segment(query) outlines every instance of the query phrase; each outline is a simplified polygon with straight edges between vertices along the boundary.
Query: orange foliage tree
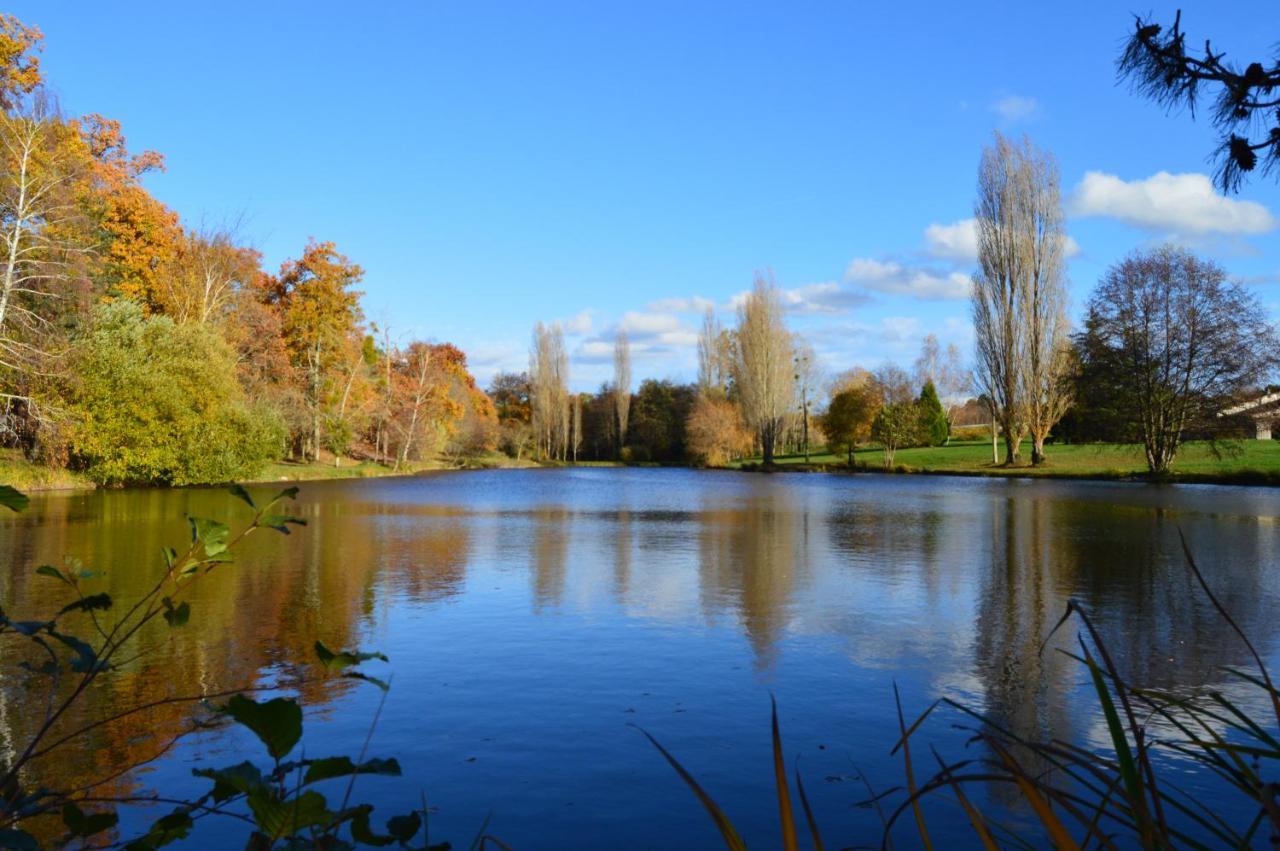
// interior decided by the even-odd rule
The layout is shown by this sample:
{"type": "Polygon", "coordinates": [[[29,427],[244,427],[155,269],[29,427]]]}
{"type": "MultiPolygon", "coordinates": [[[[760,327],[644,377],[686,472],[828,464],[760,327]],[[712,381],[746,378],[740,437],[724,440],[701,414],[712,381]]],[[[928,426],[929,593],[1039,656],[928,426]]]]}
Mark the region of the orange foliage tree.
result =
{"type": "Polygon", "coordinates": [[[341,405],[353,371],[353,348],[358,355],[363,343],[363,315],[359,302],[362,293],[353,288],[362,280],[363,270],[337,251],[335,243],[310,240],[300,258],[284,262],[277,276],[263,275],[257,283],[261,299],[277,313],[284,345],[301,382],[301,394],[307,414],[308,428],[304,433],[294,435],[295,448],[303,458],[318,459],[322,441],[322,426],[327,423],[332,430],[345,424],[333,420],[341,405]]]}

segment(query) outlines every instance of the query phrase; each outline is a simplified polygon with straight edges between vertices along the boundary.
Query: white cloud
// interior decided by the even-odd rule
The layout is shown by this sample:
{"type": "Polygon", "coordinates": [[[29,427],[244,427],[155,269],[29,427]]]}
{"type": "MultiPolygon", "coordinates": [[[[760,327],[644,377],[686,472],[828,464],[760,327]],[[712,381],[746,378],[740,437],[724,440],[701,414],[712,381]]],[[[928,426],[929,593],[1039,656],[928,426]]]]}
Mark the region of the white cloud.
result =
{"type": "MultiPolygon", "coordinates": [[[[779,288],[778,293],[784,311],[791,314],[804,315],[842,313],[868,302],[870,298],[866,293],[844,287],[835,282],[822,282],[800,286],[793,288],[779,288]]],[[[739,309],[750,294],[750,291],[742,291],[733,295],[728,304],[729,308],[735,310],[739,309]]]]}
{"type": "Polygon", "coordinates": [[[586,365],[598,365],[612,362],[617,333],[621,330],[626,332],[633,357],[638,360],[660,361],[692,351],[697,343],[698,332],[676,313],[649,309],[644,311],[631,311],[624,313],[620,319],[579,344],[573,351],[574,362],[586,365]]]}
{"type": "Polygon", "coordinates": [[[1116,176],[1091,170],[1072,193],[1069,208],[1072,215],[1111,217],[1139,228],[1193,235],[1219,234],[1240,235],[1265,233],[1277,228],[1277,220],[1266,207],[1255,202],[1231,199],[1218,193],[1207,175],[1196,173],[1173,174],[1162,171],[1146,179],[1126,181],[1116,176]]]}
{"type": "Polygon", "coordinates": [[[895,261],[880,261],[863,257],[852,261],[846,269],[845,280],[867,290],[886,294],[908,296],[924,300],[967,299],[970,289],[970,279],[968,275],[960,271],[940,272],[907,266],[895,261]]]}
{"type": "Polygon", "coordinates": [[[566,335],[580,336],[591,333],[593,326],[593,318],[594,310],[589,308],[581,311],[567,320],[564,320],[558,323],[566,335]]]}
{"type": "Polygon", "coordinates": [[[714,309],[715,304],[712,300],[698,296],[686,297],[688,298],[677,297],[661,299],[648,305],[648,309],[652,311],[675,313],[704,313],[709,308],[714,309]]]}
{"type": "Polygon", "coordinates": [[[925,238],[929,253],[937,257],[965,262],[975,262],[978,257],[976,219],[970,218],[947,224],[930,224],[925,231],[925,238]]]}
{"type": "MultiPolygon", "coordinates": [[[[965,263],[975,263],[978,258],[976,219],[971,218],[958,221],[951,224],[930,224],[925,231],[925,238],[928,251],[933,257],[965,263]]],[[[1079,245],[1069,234],[1065,240],[1064,248],[1065,256],[1069,258],[1078,255],[1081,250],[1079,245]]]]}
{"type": "Polygon", "coordinates": [[[1003,120],[1012,122],[1028,118],[1038,111],[1039,105],[1036,98],[1027,96],[1008,95],[998,99],[991,105],[991,109],[999,115],[1003,120]]]}

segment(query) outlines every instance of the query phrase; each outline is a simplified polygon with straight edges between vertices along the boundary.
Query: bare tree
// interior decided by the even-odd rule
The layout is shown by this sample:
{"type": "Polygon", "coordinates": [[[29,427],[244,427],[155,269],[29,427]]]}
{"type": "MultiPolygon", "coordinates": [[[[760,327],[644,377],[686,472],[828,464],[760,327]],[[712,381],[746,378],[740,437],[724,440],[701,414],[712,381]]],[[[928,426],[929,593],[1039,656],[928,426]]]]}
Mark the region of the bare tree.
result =
{"type": "Polygon", "coordinates": [[[813,348],[797,335],[793,335],[793,360],[795,367],[794,378],[798,409],[800,417],[802,445],[806,463],[810,460],[810,437],[811,409],[817,389],[821,381],[820,368],[813,348]]]}
{"type": "Polygon", "coordinates": [[[0,255],[0,396],[8,402],[31,403],[27,390],[32,373],[42,368],[56,352],[53,343],[60,338],[54,320],[69,295],[69,286],[89,249],[75,241],[75,220],[81,215],[73,193],[86,168],[83,157],[78,156],[74,129],[62,121],[51,101],[39,92],[8,110],[0,111],[0,255]]]}
{"type": "Polygon", "coordinates": [[[535,327],[530,355],[530,371],[532,418],[536,449],[541,457],[565,459],[568,447],[570,419],[568,391],[568,361],[561,328],[558,324],[547,326],[540,322],[535,327]]]}
{"type": "Polygon", "coordinates": [[[943,350],[936,335],[928,334],[922,342],[921,353],[913,365],[916,384],[921,387],[930,382],[934,384],[944,408],[949,432],[957,414],[964,406],[973,382],[972,374],[964,365],[959,347],[952,343],[943,350]]]}
{"type": "Polygon", "coordinates": [[[614,354],[614,366],[613,393],[614,409],[617,431],[617,444],[619,455],[626,442],[631,401],[631,351],[628,337],[624,329],[619,328],[615,341],[614,354]]]}
{"type": "Polygon", "coordinates": [[[576,465],[578,458],[578,453],[583,441],[582,429],[583,417],[583,401],[581,395],[575,393],[572,397],[572,420],[571,424],[572,438],[572,460],[576,465]]]}
{"type": "Polygon", "coordinates": [[[1067,355],[1066,288],[1062,257],[1066,245],[1057,169],[1051,158],[1025,140],[1015,146],[997,132],[994,144],[984,150],[979,171],[979,193],[976,208],[980,270],[973,280],[972,307],[976,338],[977,382],[994,405],[1006,444],[1006,464],[1018,461],[1020,441],[1028,431],[1033,437],[1033,464],[1044,461],[1044,440],[1067,406],[1067,355]]]}
{"type": "Polygon", "coordinates": [[[776,444],[783,431],[795,398],[792,338],[785,325],[782,308],[777,289],[771,278],[757,276],[752,292],[748,294],[738,311],[737,348],[734,370],[734,377],[741,401],[744,417],[760,439],[765,465],[773,462],[776,444]]]}
{"type": "Polygon", "coordinates": [[[1258,300],[1239,285],[1228,283],[1221,267],[1170,245],[1153,250],[1135,253],[1108,270],[1091,298],[1086,333],[1091,339],[1081,349],[1107,361],[1101,365],[1118,383],[1123,403],[1141,431],[1150,472],[1165,473],[1173,462],[1187,428],[1206,428],[1216,411],[1235,394],[1258,385],[1275,366],[1280,343],[1258,300]]]}
{"type": "Polygon", "coordinates": [[[179,324],[194,323],[206,324],[219,321],[228,311],[237,290],[248,284],[258,272],[258,256],[255,251],[236,245],[233,228],[189,230],[183,233],[174,259],[160,279],[158,296],[166,313],[179,324]]]}
{"type": "Polygon", "coordinates": [[[732,362],[728,334],[721,326],[712,307],[708,306],[705,313],[699,334],[697,348],[699,370],[698,375],[698,384],[701,395],[723,397],[726,393],[732,362]]]}

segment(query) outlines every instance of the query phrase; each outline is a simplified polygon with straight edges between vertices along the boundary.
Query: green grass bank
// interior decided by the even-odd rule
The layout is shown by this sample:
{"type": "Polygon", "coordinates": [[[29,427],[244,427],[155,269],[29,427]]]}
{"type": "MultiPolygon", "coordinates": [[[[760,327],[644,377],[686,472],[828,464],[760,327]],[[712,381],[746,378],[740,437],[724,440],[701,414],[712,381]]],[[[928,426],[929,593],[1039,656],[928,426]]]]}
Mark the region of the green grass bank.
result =
{"type": "MultiPolygon", "coordinates": [[[[1046,447],[1047,463],[1034,467],[1026,460],[1012,467],[993,463],[990,441],[954,441],[947,446],[900,449],[895,455],[892,472],[911,474],[1038,477],[1113,480],[1135,479],[1150,480],[1141,446],[1136,444],[1059,444],[1046,447]]],[[[1280,441],[1239,440],[1214,444],[1193,441],[1182,446],[1172,471],[1160,481],[1280,485],[1280,441]]],[[[849,471],[847,454],[833,454],[824,450],[812,452],[807,464],[802,454],[789,454],[775,459],[780,470],[849,471]]],[[[853,455],[854,470],[885,472],[882,450],[876,445],[861,447],[853,455]]],[[[760,462],[757,457],[733,466],[751,468],[760,462]]],[[[1024,459],[1030,458],[1030,441],[1021,445],[1024,459]]]]}

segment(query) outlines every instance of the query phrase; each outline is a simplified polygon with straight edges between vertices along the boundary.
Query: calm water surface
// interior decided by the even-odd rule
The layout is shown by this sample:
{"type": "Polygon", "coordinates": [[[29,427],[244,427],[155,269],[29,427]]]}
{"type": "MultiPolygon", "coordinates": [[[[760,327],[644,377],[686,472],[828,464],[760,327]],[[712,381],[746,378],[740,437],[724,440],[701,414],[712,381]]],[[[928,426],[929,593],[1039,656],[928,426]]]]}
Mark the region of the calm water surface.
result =
{"type": "MultiPolygon", "coordinates": [[[[1225,683],[1220,665],[1249,665],[1246,649],[1228,635],[1183,565],[1177,535],[1183,529],[1221,597],[1270,660],[1280,660],[1278,492],[1266,489],[881,476],[763,475],[667,470],[567,469],[454,473],[411,478],[306,484],[297,509],[311,524],[293,535],[251,538],[235,566],[201,581],[188,627],[147,637],[153,652],[112,678],[102,704],[261,683],[299,686],[308,704],[306,754],[358,753],[380,695],[374,688],[304,681],[313,642],[386,651],[393,684],[369,753],[399,757],[405,778],[361,780],[359,790],[384,816],[416,806],[420,790],[434,809],[430,836],[464,847],[490,812],[490,831],[518,848],[705,847],[719,842],[700,806],[633,725],[650,730],[699,777],[755,846],[776,845],[769,736],[769,694],[777,696],[787,750],[795,755],[829,845],[879,844],[880,816],[857,801],[901,783],[901,764],[887,753],[896,735],[894,683],[910,716],[941,696],[956,697],[1022,733],[1104,746],[1106,737],[1076,663],[1038,647],[1073,596],[1092,610],[1121,668],[1146,686],[1185,687],[1225,683]]],[[[156,577],[159,548],[185,539],[185,513],[231,519],[240,504],[218,490],[145,490],[38,496],[25,514],[0,519],[0,540],[10,563],[0,571],[0,605],[17,616],[46,612],[60,600],[55,584],[31,571],[68,553],[108,573],[101,583],[117,600],[133,600],[156,577]]],[[[112,789],[194,790],[190,767],[236,763],[255,750],[243,736],[219,734],[190,741],[129,784],[112,789]]],[[[157,745],[152,733],[181,721],[174,710],[111,731],[50,769],[71,780],[142,755],[157,745]]],[[[0,660],[0,732],[8,749],[27,728],[22,710],[30,699],[9,660],[0,660]]],[[[921,734],[947,755],[963,755],[967,735],[941,714],[921,734]]],[[[929,812],[934,831],[961,830],[962,812],[941,804],[929,812]]],[[[238,830],[230,823],[202,841],[232,842],[238,830]]],[[[1209,781],[1190,775],[1183,782],[1211,796],[1209,781]]]]}

